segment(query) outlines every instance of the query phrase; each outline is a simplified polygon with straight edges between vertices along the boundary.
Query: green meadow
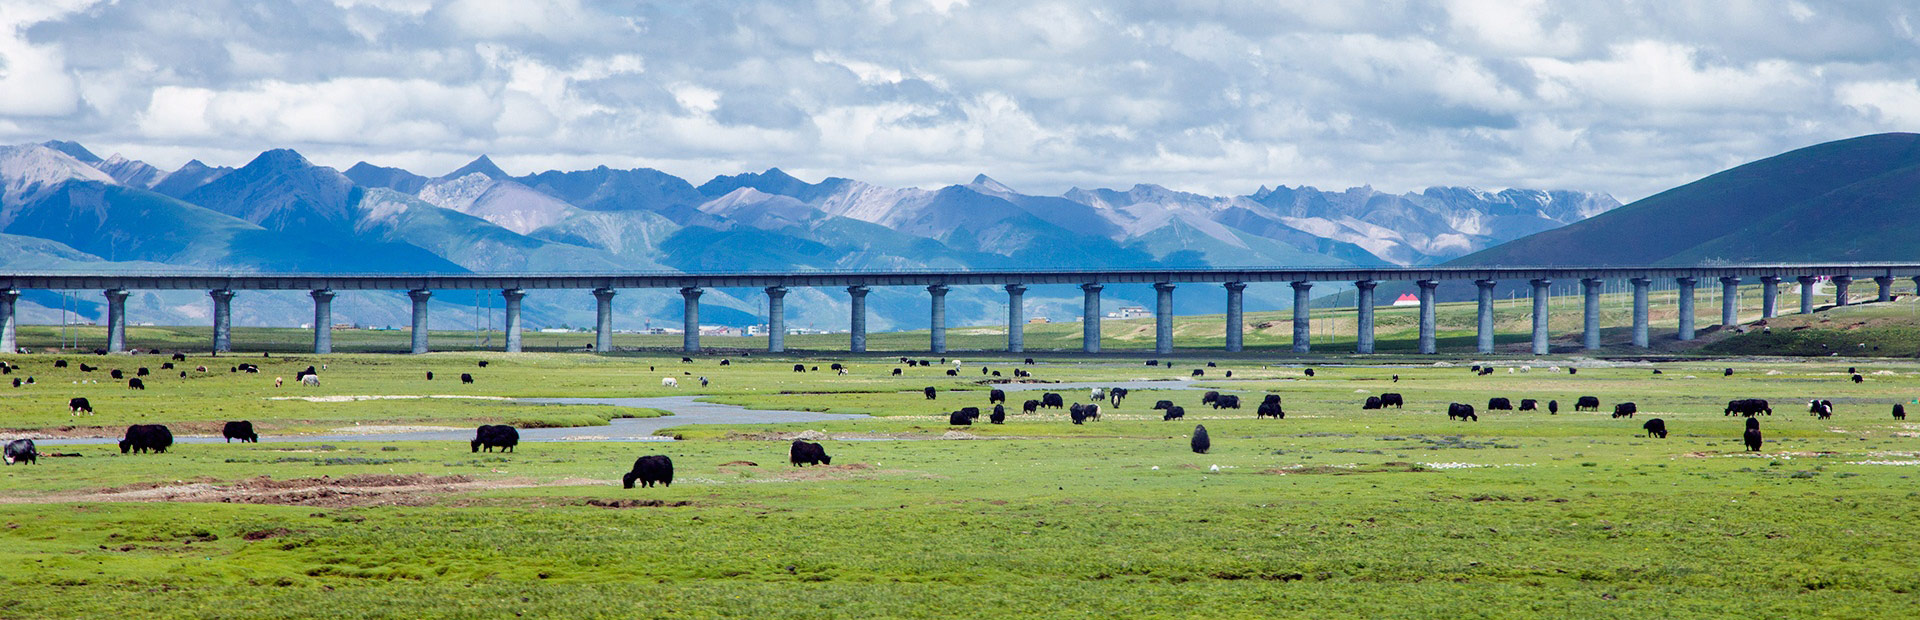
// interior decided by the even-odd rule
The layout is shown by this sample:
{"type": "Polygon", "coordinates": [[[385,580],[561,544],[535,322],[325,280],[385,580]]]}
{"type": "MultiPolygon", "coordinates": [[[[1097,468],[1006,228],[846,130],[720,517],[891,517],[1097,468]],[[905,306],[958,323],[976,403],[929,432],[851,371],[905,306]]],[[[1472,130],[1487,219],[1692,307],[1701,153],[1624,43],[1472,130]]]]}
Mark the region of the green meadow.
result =
{"type": "MultiPolygon", "coordinates": [[[[135,345],[188,354],[167,371],[168,356],[38,353],[5,357],[33,386],[0,387],[0,435],[116,438],[127,424],[163,423],[182,436],[215,436],[222,421],[245,418],[276,443],[178,443],[165,454],[123,455],[112,443],[42,444],[40,463],[0,467],[0,526],[9,545],[0,617],[880,617],[1906,617],[1920,607],[1920,541],[1909,534],[1920,497],[1920,423],[1892,419],[1893,404],[1920,409],[1920,363],[1895,356],[1909,301],[1790,316],[1645,363],[1639,355],[1594,357],[1218,354],[1193,349],[1157,361],[1140,352],[1099,355],[958,353],[910,368],[889,354],[777,356],[744,352],[582,354],[457,351],[424,355],[194,352],[192,328],[135,328],[135,345]],[[743,406],[872,416],[803,424],[679,425],[658,431],[677,442],[525,441],[512,452],[473,452],[465,441],[299,440],[369,427],[588,426],[674,412],[593,405],[535,405],[517,398],[688,396],[743,406]],[[1022,415],[1019,404],[1042,391],[1010,391],[1008,423],[950,427],[947,412],[979,405],[1018,367],[1044,383],[1156,381],[1082,426],[1055,409],[1022,415]],[[676,464],[671,487],[621,489],[618,478],[643,454],[667,454],[676,464]],[[1744,450],[1741,419],[1722,414],[1732,398],[1769,398],[1763,451],[1744,450]],[[1841,356],[1759,357],[1742,339],[1778,336],[1841,356]],[[832,465],[796,468],[785,461],[789,438],[822,437],[832,465]],[[1405,409],[1361,410],[1362,399],[1389,391],[1406,395],[1405,409]],[[1253,407],[1267,393],[1281,396],[1286,418],[1254,420],[1253,407]],[[1199,403],[1204,390],[1241,395],[1245,409],[1214,409],[1199,403]],[[1539,400],[1542,411],[1486,411],[1491,397],[1539,400]],[[106,373],[148,367],[147,390],[130,390],[106,373]],[[1447,421],[1450,402],[1474,404],[1478,422],[1447,421]],[[1667,439],[1646,438],[1640,425],[1654,416],[1667,422],[1667,439]],[[1189,450],[1194,425],[1206,425],[1213,450],[1189,450]],[[1835,402],[1830,421],[1806,413],[1811,398],[1835,402]],[[1163,422],[1158,399],[1185,407],[1185,419],[1163,422]],[[299,386],[292,376],[312,364],[322,385],[299,386]],[[1599,397],[1601,412],[1573,412],[1575,398],[1599,397]],[[87,396],[96,413],[75,417],[66,405],[87,396]],[[1635,419],[1608,415],[1620,401],[1639,405],[1635,419]],[[1887,333],[1875,358],[1863,334],[1887,333]]],[[[1085,389],[1058,389],[1071,402],[1088,402],[1085,389]]]]}

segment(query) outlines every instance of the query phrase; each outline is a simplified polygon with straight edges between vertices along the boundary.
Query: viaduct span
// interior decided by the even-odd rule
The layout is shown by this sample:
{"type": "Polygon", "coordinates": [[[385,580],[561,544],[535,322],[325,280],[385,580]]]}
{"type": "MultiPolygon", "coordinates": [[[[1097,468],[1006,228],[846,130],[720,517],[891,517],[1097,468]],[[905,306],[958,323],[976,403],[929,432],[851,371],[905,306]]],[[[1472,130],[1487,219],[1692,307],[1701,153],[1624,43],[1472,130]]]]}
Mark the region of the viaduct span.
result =
{"type": "Polygon", "coordinates": [[[428,302],[434,290],[499,290],[506,312],[505,351],[518,352],[521,347],[520,303],[530,290],[591,289],[598,303],[596,351],[611,350],[612,300],[619,289],[678,288],[684,300],[684,351],[699,351],[699,299],[705,287],[764,287],[769,319],[769,352],[784,352],[784,297],[790,287],[844,288],[851,301],[850,350],[866,351],[866,296],[873,286],[923,286],[930,296],[931,352],[946,351],[945,295],[954,286],[997,286],[1008,293],[1008,352],[1023,351],[1023,294],[1031,284],[1078,284],[1084,293],[1083,351],[1099,352],[1102,288],[1118,284],[1151,285],[1156,292],[1156,353],[1172,352],[1172,297],[1177,287],[1217,284],[1225,295],[1227,352],[1242,350],[1242,291],[1254,283],[1286,283],[1294,290],[1292,351],[1309,353],[1309,293],[1315,282],[1350,282],[1357,288],[1357,354],[1374,352],[1373,291],[1381,281],[1412,281],[1419,290],[1419,353],[1435,353],[1435,290],[1444,282],[1470,282],[1478,288],[1478,352],[1493,352],[1493,295],[1497,281],[1528,281],[1532,287],[1532,353],[1548,353],[1548,286],[1555,280],[1580,280],[1584,296],[1584,348],[1600,348],[1599,300],[1604,280],[1630,280],[1633,292],[1632,345],[1648,347],[1648,290],[1655,279],[1672,279],[1679,294],[1678,340],[1691,340],[1695,334],[1693,304],[1695,285],[1717,279],[1723,287],[1721,325],[1736,324],[1739,308],[1738,286],[1743,280],[1763,283],[1762,316],[1776,316],[1778,284],[1786,279],[1800,283],[1800,313],[1812,313],[1814,282],[1825,277],[1834,284],[1836,304],[1847,304],[1849,283],[1860,278],[1876,282],[1878,301],[1889,300],[1895,278],[1912,278],[1920,287],[1920,264],[1834,263],[1665,267],[1279,268],[1205,268],[1193,269],[734,273],[382,274],[138,274],[0,273],[0,353],[17,351],[14,307],[22,289],[97,289],[107,300],[108,350],[125,350],[126,300],[130,290],[208,290],[213,304],[213,350],[230,350],[230,309],[238,291],[308,290],[314,304],[314,352],[331,353],[331,302],[337,291],[406,290],[412,301],[412,353],[428,352],[428,302]]]}

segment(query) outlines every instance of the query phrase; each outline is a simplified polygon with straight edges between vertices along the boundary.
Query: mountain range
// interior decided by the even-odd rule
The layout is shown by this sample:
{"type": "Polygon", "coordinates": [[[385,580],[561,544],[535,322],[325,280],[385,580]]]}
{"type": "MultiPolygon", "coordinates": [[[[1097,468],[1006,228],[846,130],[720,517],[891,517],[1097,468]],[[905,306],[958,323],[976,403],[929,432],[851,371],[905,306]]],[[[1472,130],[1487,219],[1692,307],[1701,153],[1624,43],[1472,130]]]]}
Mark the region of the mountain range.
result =
{"type": "MultiPolygon", "coordinates": [[[[865,270],[1250,266],[1420,265],[1436,263],[1608,212],[1620,204],[1605,194],[1576,191],[1440,187],[1394,195],[1363,187],[1336,192],[1282,185],[1239,196],[1208,196],[1143,184],[1124,189],[1073,189],[1057,196],[1027,195],[981,174],[967,183],[932,189],[889,187],[838,177],[808,183],[778,170],[715,177],[699,185],[657,170],[599,168],[512,176],[485,156],[437,178],[362,162],[343,172],[313,163],[293,150],[271,149],[236,169],[194,161],[170,172],[117,154],[103,159],[73,141],[0,147],[0,248],[0,268],[109,271],[198,270],[221,272],[351,271],[366,272],[865,270]]],[[[211,307],[202,293],[142,291],[129,301],[131,320],[167,324],[203,323],[211,307]]],[[[310,315],[309,301],[299,292],[247,292],[234,306],[236,324],[297,325],[310,315]]],[[[335,301],[335,320],[376,326],[405,324],[408,305],[403,293],[347,293],[335,301]]],[[[530,327],[590,325],[593,305],[586,291],[530,294],[525,313],[530,327]]],[[[635,290],[616,297],[618,328],[679,324],[677,292],[635,290]]],[[[789,296],[789,325],[844,330],[846,301],[843,291],[803,289],[789,296]]],[[[925,292],[881,287],[871,296],[873,330],[925,326],[925,292]]],[[[498,294],[448,291],[435,298],[435,328],[473,326],[499,305],[498,294]]],[[[765,310],[758,290],[715,290],[703,298],[704,323],[749,325],[765,310]]],[[[949,296],[950,324],[993,322],[1004,315],[1004,293],[985,287],[962,287],[949,296]]],[[[63,305],[96,317],[98,291],[78,291],[70,299],[42,290],[23,297],[22,321],[57,322],[63,305]]],[[[1028,296],[1028,316],[1078,316],[1078,290],[1037,286],[1028,296]]],[[[1214,291],[1176,294],[1180,312],[1218,312],[1223,294],[1214,291]]],[[[1280,288],[1248,290],[1248,309],[1281,308],[1290,296],[1280,288]]],[[[1153,293],[1146,286],[1109,288],[1110,304],[1144,303],[1153,293]]]]}

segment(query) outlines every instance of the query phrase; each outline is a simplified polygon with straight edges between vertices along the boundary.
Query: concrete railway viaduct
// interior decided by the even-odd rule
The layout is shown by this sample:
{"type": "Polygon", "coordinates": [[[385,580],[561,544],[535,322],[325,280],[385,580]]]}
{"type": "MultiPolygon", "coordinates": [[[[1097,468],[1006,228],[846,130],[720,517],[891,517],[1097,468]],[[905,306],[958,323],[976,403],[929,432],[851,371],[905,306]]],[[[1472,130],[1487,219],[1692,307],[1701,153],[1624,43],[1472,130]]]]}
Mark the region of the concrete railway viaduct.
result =
{"type": "Polygon", "coordinates": [[[213,304],[213,350],[230,350],[231,305],[238,291],[307,290],[314,303],[314,352],[331,353],[331,301],[339,291],[405,290],[412,300],[412,353],[429,352],[428,302],[434,290],[499,290],[505,304],[505,351],[518,352],[521,347],[521,301],[530,290],[591,289],[597,300],[596,351],[611,349],[613,298],[620,289],[678,288],[684,300],[684,351],[699,351],[699,300],[704,288],[763,288],[767,297],[770,352],[784,352],[784,297],[791,287],[843,288],[851,300],[850,351],[866,351],[866,296],[873,286],[923,286],[929,295],[932,353],[946,351],[945,296],[955,286],[996,286],[1008,294],[1007,352],[1023,352],[1023,295],[1029,285],[1077,284],[1084,292],[1083,351],[1100,351],[1101,291],[1108,285],[1151,285],[1156,292],[1156,352],[1170,353],[1173,345],[1173,296],[1177,288],[1190,286],[1225,294],[1227,352],[1242,350],[1242,293],[1251,284],[1287,283],[1294,290],[1292,351],[1309,353],[1309,299],[1315,282],[1351,282],[1357,290],[1357,354],[1374,352],[1373,290],[1382,281],[1407,281],[1417,285],[1419,302],[1419,353],[1435,353],[1435,290],[1443,283],[1470,283],[1478,288],[1478,352],[1492,352],[1494,288],[1499,281],[1528,281],[1533,293],[1532,353],[1548,353],[1548,288],[1553,281],[1581,281],[1584,295],[1584,348],[1600,348],[1599,301],[1604,281],[1630,281],[1633,293],[1632,346],[1648,347],[1648,291],[1653,281],[1668,278],[1676,284],[1679,308],[1677,339],[1694,338],[1694,288],[1717,279],[1722,286],[1722,325],[1735,324],[1739,309],[1738,285],[1743,281],[1763,283],[1762,316],[1776,316],[1778,284],[1788,280],[1800,284],[1800,313],[1812,313],[1815,282],[1832,281],[1837,304],[1847,304],[1850,282],[1871,279],[1878,287],[1878,300],[1889,300],[1895,278],[1912,278],[1920,287],[1920,264],[1838,263],[1822,264],[1720,265],[1692,267],[1625,267],[1203,268],[1191,269],[732,273],[378,274],[134,274],[0,273],[0,351],[17,351],[15,305],[22,289],[100,289],[107,302],[108,350],[125,350],[126,300],[130,290],[208,290],[213,304]]]}

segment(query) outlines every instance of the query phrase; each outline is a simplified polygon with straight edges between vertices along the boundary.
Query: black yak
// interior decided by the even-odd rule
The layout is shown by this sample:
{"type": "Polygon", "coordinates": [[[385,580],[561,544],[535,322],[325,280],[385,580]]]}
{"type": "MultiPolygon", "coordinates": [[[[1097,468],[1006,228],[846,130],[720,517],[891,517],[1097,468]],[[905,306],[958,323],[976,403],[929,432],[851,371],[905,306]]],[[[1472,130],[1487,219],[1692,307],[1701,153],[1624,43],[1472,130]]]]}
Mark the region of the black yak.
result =
{"type": "Polygon", "coordinates": [[[1166,410],[1163,416],[1163,421],[1168,421],[1183,418],[1185,413],[1183,407],[1175,406],[1169,406],[1166,410]]]}
{"type": "Polygon", "coordinates": [[[470,384],[474,383],[474,377],[469,373],[461,373],[460,379],[462,384],[470,384]]]}
{"type": "Polygon", "coordinates": [[[1534,399],[1522,399],[1522,400],[1518,408],[1519,411],[1538,411],[1538,402],[1534,399]]]}
{"type": "Polygon", "coordinates": [[[802,364],[794,364],[792,368],[792,372],[802,373],[806,372],[806,367],[802,364]]]}
{"type": "Polygon", "coordinates": [[[476,436],[470,443],[472,452],[480,452],[483,448],[490,453],[496,449],[505,452],[512,452],[519,441],[519,434],[513,427],[505,425],[481,425],[476,430],[476,436]]]}
{"type": "Polygon", "coordinates": [[[1759,427],[1759,423],[1758,418],[1750,417],[1746,419],[1746,428],[1743,435],[1744,443],[1748,451],[1760,451],[1763,443],[1763,437],[1759,427]]]}
{"type": "Polygon", "coordinates": [[[1635,403],[1631,402],[1617,403],[1611,417],[1616,418],[1626,417],[1631,419],[1637,412],[1637,407],[1635,403]]]}
{"type": "Polygon", "coordinates": [[[1653,418],[1643,424],[1643,428],[1649,438],[1655,438],[1666,439],[1668,432],[1663,420],[1659,418],[1653,418]]]}
{"type": "Polygon", "coordinates": [[[163,453],[173,444],[173,437],[169,429],[163,425],[152,424],[129,426],[123,439],[118,443],[122,453],[142,453],[146,452],[163,453]]]}
{"type": "Polygon", "coordinates": [[[1490,399],[1486,407],[1488,411],[1503,410],[1512,410],[1513,407],[1509,399],[1504,397],[1496,397],[1490,399]]]}
{"type": "Polygon", "coordinates": [[[949,424],[955,426],[970,426],[972,421],[972,417],[961,411],[952,411],[949,416],[949,424]]]}
{"type": "Polygon", "coordinates": [[[1469,420],[1477,421],[1477,415],[1473,407],[1470,405],[1459,403],[1450,403],[1447,414],[1450,421],[1456,419],[1464,421],[1469,420]]]}
{"type": "Polygon", "coordinates": [[[937,388],[930,386],[923,388],[923,393],[926,400],[935,400],[937,397],[937,388]]]}
{"type": "Polygon", "coordinates": [[[1024,402],[1022,406],[1022,413],[1036,413],[1042,404],[1040,400],[1029,399],[1024,402]]]}
{"type": "Polygon", "coordinates": [[[1072,423],[1078,425],[1083,423],[1086,418],[1084,406],[1078,403],[1073,403],[1068,410],[1072,423]]]}
{"type": "MultiPolygon", "coordinates": [[[[1365,400],[1362,406],[1363,410],[1376,410],[1382,407],[1380,398],[1376,396],[1368,396],[1365,400]]],[[[1264,410],[1264,405],[1262,407],[1264,410]]]]}
{"type": "Polygon", "coordinates": [[[1003,424],[1006,417],[1005,408],[1001,405],[995,405],[995,406],[992,412],[989,416],[990,423],[995,424],[1003,424]]]}
{"type": "Polygon", "coordinates": [[[670,487],[673,479],[673,465],[669,457],[662,455],[650,455],[640,457],[636,460],[631,471],[623,476],[623,486],[628,489],[632,489],[636,480],[640,481],[642,486],[650,488],[657,482],[664,486],[670,487]]]}
{"type": "Polygon", "coordinates": [[[1404,404],[1403,396],[1398,393],[1383,393],[1380,398],[1382,408],[1389,407],[1402,408],[1404,404]]]}
{"type": "Polygon", "coordinates": [[[1041,403],[1042,407],[1059,409],[1065,407],[1064,399],[1061,394],[1048,392],[1042,395],[1041,403]]]}
{"type": "Polygon", "coordinates": [[[891,376],[898,376],[902,375],[902,369],[898,368],[894,368],[891,372],[891,376]]]}
{"type": "Polygon", "coordinates": [[[1285,415],[1283,410],[1278,402],[1260,404],[1256,411],[1256,419],[1267,417],[1272,417],[1276,419],[1283,419],[1285,415]]]}
{"type": "Polygon", "coordinates": [[[1213,405],[1215,409],[1229,408],[1232,409],[1239,409],[1241,405],[1239,396],[1235,395],[1221,395],[1214,401],[1213,405]]]}
{"type": "Polygon", "coordinates": [[[227,443],[237,439],[245,443],[258,443],[258,436],[250,421],[229,421],[224,424],[222,433],[227,443]]]}
{"type": "Polygon", "coordinates": [[[789,456],[790,464],[797,467],[804,465],[831,465],[831,459],[820,444],[805,441],[797,438],[791,443],[789,456]]]}
{"type": "Polygon", "coordinates": [[[989,403],[992,404],[1004,403],[1006,400],[1006,396],[1004,391],[1000,389],[991,389],[989,395],[989,403]]]}
{"type": "Polygon", "coordinates": [[[1203,369],[1196,368],[1191,371],[1191,376],[1199,377],[1205,374],[1203,369]]]}
{"type": "Polygon", "coordinates": [[[6,465],[11,465],[18,462],[37,464],[38,453],[34,442],[30,439],[19,439],[7,443],[4,448],[4,460],[6,465]]]}
{"type": "Polygon", "coordinates": [[[1600,402],[1598,398],[1594,396],[1582,396],[1577,399],[1575,406],[1575,411],[1598,411],[1600,407],[1600,402]]]}
{"type": "Polygon", "coordinates": [[[1174,407],[1174,403],[1170,400],[1159,400],[1153,405],[1151,409],[1156,410],[1168,410],[1174,407]]]}
{"type": "Polygon", "coordinates": [[[1207,405],[1213,405],[1221,395],[1218,391],[1209,391],[1204,393],[1200,404],[1207,405]]]}
{"type": "Polygon", "coordinates": [[[70,412],[76,414],[83,413],[92,414],[93,410],[87,398],[83,397],[70,398],[69,404],[70,412]]]}
{"type": "Polygon", "coordinates": [[[142,390],[146,389],[146,387],[143,380],[137,377],[128,379],[128,389],[142,390]]]}
{"type": "Polygon", "coordinates": [[[1557,415],[1559,407],[1557,400],[1549,400],[1547,405],[1550,415],[1557,415]]]}
{"type": "Polygon", "coordinates": [[[1764,399],[1737,399],[1730,400],[1722,415],[1730,415],[1738,413],[1745,417],[1751,417],[1763,413],[1769,415],[1773,414],[1769,402],[1764,399]]]}
{"type": "Polygon", "coordinates": [[[1211,446],[1209,437],[1203,425],[1197,425],[1190,441],[1190,446],[1193,452],[1199,454],[1205,454],[1209,451],[1211,446]]]}
{"type": "Polygon", "coordinates": [[[1904,420],[1906,416],[1903,404],[1897,404],[1892,405],[1892,415],[1895,420],[1904,420]]]}

